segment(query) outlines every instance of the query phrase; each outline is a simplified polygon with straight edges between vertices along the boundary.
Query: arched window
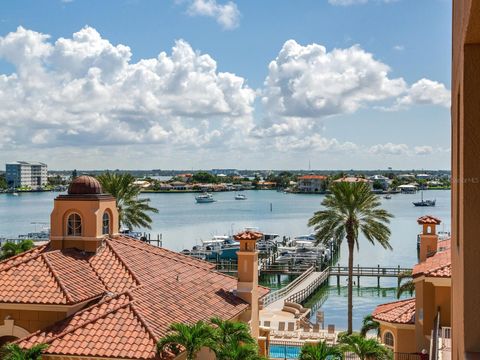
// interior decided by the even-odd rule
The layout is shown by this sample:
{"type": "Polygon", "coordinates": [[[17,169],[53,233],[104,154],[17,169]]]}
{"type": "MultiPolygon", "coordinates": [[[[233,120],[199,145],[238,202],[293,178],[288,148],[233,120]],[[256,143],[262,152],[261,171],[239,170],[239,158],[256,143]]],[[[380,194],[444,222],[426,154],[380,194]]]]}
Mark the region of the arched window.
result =
{"type": "Polygon", "coordinates": [[[109,234],[110,232],[110,216],[108,212],[106,210],[103,215],[102,228],[102,234],[109,234]]]}
{"type": "Polygon", "coordinates": [[[73,213],[68,216],[67,225],[67,236],[81,236],[82,234],[82,223],[80,215],[76,213],[73,213]]]}
{"type": "Polygon", "coordinates": [[[384,335],[384,344],[391,347],[394,347],[394,338],[392,333],[388,331],[386,331],[384,335]]]}

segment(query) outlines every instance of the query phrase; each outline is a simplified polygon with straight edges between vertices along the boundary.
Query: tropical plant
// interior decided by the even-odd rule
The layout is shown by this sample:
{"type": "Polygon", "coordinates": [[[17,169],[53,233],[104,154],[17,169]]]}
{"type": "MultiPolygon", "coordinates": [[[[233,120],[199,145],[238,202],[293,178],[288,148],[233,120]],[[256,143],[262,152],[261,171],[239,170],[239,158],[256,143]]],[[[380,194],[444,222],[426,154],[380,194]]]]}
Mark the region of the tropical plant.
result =
{"type": "Polygon", "coordinates": [[[211,318],[211,322],[214,326],[216,346],[214,350],[218,360],[252,360],[263,359],[258,353],[258,348],[255,339],[251,336],[249,326],[245,323],[227,320],[223,320],[218,317],[211,318]]]}
{"type": "Polygon", "coordinates": [[[399,286],[397,290],[397,296],[398,300],[405,292],[408,292],[412,297],[415,290],[415,285],[412,279],[411,278],[412,274],[410,270],[405,272],[401,273],[398,278],[399,282],[399,286]],[[406,281],[402,281],[406,279],[409,279],[406,281]]]}
{"type": "Polygon", "coordinates": [[[3,360],[41,360],[41,354],[45,351],[48,346],[47,344],[39,344],[35,345],[28,349],[22,349],[19,345],[14,343],[10,343],[3,347],[0,355],[3,360]]]}
{"type": "Polygon", "coordinates": [[[376,340],[372,338],[368,339],[356,334],[352,334],[354,335],[345,336],[340,339],[341,346],[342,350],[346,353],[350,352],[355,354],[362,360],[389,360],[393,359],[393,355],[391,351],[376,340]]]}
{"type": "Polygon", "coordinates": [[[33,248],[35,245],[33,241],[28,239],[25,239],[18,243],[12,242],[7,242],[2,245],[0,255],[0,260],[3,260],[19,254],[29,250],[33,248]]]}
{"type": "Polygon", "coordinates": [[[180,323],[175,323],[170,326],[170,333],[158,341],[157,346],[157,352],[160,354],[167,348],[177,354],[179,346],[183,348],[186,353],[186,359],[191,360],[195,359],[197,353],[204,347],[214,350],[216,349],[215,333],[213,328],[203,321],[199,321],[192,325],[180,323]]]}
{"type": "Polygon", "coordinates": [[[124,226],[131,230],[135,227],[142,227],[150,229],[152,221],[151,217],[147,213],[149,212],[158,213],[158,210],[149,205],[150,199],[146,198],[139,198],[141,188],[134,184],[135,179],[132,175],[125,173],[124,174],[107,172],[97,177],[102,186],[103,190],[116,198],[116,202],[119,215],[119,221],[121,226],[124,226]]]}
{"type": "Polygon", "coordinates": [[[380,323],[374,320],[372,315],[368,315],[366,316],[365,316],[362,323],[362,327],[360,333],[361,337],[366,337],[366,334],[370,331],[374,329],[378,338],[380,335],[380,323]]]}
{"type": "Polygon", "coordinates": [[[378,243],[386,249],[392,249],[389,243],[390,231],[386,225],[393,216],[385,210],[379,208],[381,203],[377,195],[373,194],[367,183],[363,182],[336,182],[330,188],[331,193],[326,196],[322,203],[326,210],[316,211],[307,224],[313,226],[316,234],[317,243],[327,244],[332,240],[339,243],[346,237],[348,246],[348,334],[352,334],[353,282],[353,254],[355,244],[359,250],[358,236],[360,231],[368,241],[373,244],[378,243]]]}
{"type": "Polygon", "coordinates": [[[343,353],[339,347],[335,346],[331,346],[322,341],[315,344],[307,343],[302,347],[300,353],[299,360],[340,360],[344,358],[343,353]]]}

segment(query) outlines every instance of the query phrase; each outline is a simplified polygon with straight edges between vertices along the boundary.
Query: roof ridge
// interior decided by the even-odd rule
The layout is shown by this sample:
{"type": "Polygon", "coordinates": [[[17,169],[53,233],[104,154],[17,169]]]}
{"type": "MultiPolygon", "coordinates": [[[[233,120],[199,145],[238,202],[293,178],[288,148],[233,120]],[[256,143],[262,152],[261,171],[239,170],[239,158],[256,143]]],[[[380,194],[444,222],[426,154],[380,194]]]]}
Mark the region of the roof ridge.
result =
{"type": "Polygon", "coordinates": [[[57,273],[54,269],[53,266],[50,261],[47,257],[46,254],[41,253],[40,255],[42,259],[43,259],[54,278],[57,283],[64,294],[68,302],[72,303],[74,300],[73,298],[67,290],[60,279],[60,278],[57,273]]]}
{"type": "MultiPolygon", "coordinates": [[[[95,307],[98,307],[116,298],[120,298],[123,294],[128,296],[127,292],[122,292],[111,297],[94,304],[74,313],[71,315],[48,326],[45,328],[40,329],[16,341],[19,342],[24,341],[42,333],[42,332],[52,328],[57,324],[65,321],[89,311],[95,307]]],[[[54,336],[44,342],[49,343],[66,334],[74,331],[103,317],[104,316],[109,314],[128,305],[132,301],[130,300],[128,302],[120,306],[118,306],[113,309],[84,322],[80,325],[78,325],[69,330],[65,330],[54,336]]],[[[131,299],[130,295],[129,299],[131,299]]]]}
{"type": "MultiPolygon", "coordinates": [[[[207,264],[211,264],[208,262],[196,259],[194,259],[195,261],[190,262],[186,260],[181,259],[181,256],[186,256],[179,253],[177,253],[167,249],[155,247],[153,245],[147,244],[145,244],[155,248],[160,249],[167,252],[167,253],[171,253],[177,255],[174,257],[173,255],[167,254],[163,254],[161,255],[147,248],[143,248],[135,244],[129,244],[129,245],[141,250],[157,255],[162,256],[164,256],[172,260],[174,260],[193,266],[207,270],[214,270],[213,267],[209,268],[205,266],[203,267],[196,263],[198,261],[207,264]]],[[[118,238],[117,239],[113,238],[109,239],[112,240],[117,240],[118,238]]]]}
{"type": "MultiPolygon", "coordinates": [[[[91,261],[88,261],[87,263],[99,280],[104,286],[106,291],[109,291],[109,289],[107,285],[104,281],[102,277],[99,274],[95,268],[92,264],[91,261]]],[[[104,249],[103,250],[104,252],[104,249]]]]}
{"type": "MultiPolygon", "coordinates": [[[[403,302],[405,303],[415,301],[415,298],[413,297],[411,298],[409,298],[395,301],[381,304],[378,306],[382,306],[391,305],[403,302]]],[[[387,311],[389,311],[392,309],[387,309],[383,311],[379,311],[378,314],[381,314],[387,311]]]]}
{"type": "MultiPolygon", "coordinates": [[[[17,263],[14,263],[0,270],[0,272],[7,271],[5,270],[9,270],[12,268],[25,263],[29,261],[30,260],[35,259],[42,255],[44,253],[40,252],[39,253],[23,260],[17,263]]],[[[0,262],[1,265],[3,262],[8,263],[6,262],[11,261],[18,257],[23,256],[25,256],[27,253],[32,252],[39,249],[39,247],[36,247],[29,250],[16,255],[6,259],[0,262]]],[[[41,245],[45,247],[48,245],[41,245]]]]}
{"type": "Polygon", "coordinates": [[[134,272],[128,265],[121,256],[113,247],[110,243],[110,239],[106,239],[105,242],[106,240],[107,245],[111,251],[112,251],[116,258],[120,261],[130,274],[137,284],[137,286],[142,284],[141,282],[134,272]]]}
{"type": "Polygon", "coordinates": [[[155,343],[157,342],[157,339],[153,331],[147,323],[146,321],[140,313],[136,308],[135,300],[134,300],[132,295],[128,294],[130,295],[132,300],[129,304],[132,310],[142,325],[147,331],[150,336],[155,343]]]}

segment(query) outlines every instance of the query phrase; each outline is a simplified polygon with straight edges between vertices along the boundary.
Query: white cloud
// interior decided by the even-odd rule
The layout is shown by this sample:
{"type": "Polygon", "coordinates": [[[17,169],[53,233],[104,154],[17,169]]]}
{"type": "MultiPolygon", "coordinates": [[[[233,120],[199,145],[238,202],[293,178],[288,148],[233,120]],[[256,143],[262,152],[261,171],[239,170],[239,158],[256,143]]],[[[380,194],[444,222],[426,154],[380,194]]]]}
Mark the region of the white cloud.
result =
{"type": "Polygon", "coordinates": [[[405,96],[399,98],[393,108],[395,110],[405,108],[414,105],[437,105],[445,107],[450,107],[450,99],[451,95],[450,90],[446,89],[445,85],[436,81],[423,78],[412,85],[405,96]]]}
{"type": "Polygon", "coordinates": [[[388,142],[390,143],[382,144],[372,145],[368,151],[373,154],[378,155],[406,155],[409,153],[409,149],[408,145],[404,144],[395,144],[388,142]]]}
{"type": "Polygon", "coordinates": [[[399,51],[403,51],[405,50],[405,46],[403,45],[395,45],[393,48],[394,50],[399,51]]]}
{"type": "Polygon", "coordinates": [[[2,148],[16,148],[29,145],[28,138],[36,146],[58,146],[159,143],[179,147],[211,146],[223,135],[229,142],[244,137],[253,126],[252,114],[255,92],[246,85],[244,79],[231,73],[217,71],[216,61],[207,54],[196,53],[188,43],[182,40],[177,41],[170,54],[162,52],[155,58],[131,62],[131,49],[123,45],[114,45],[101,37],[95,29],[87,26],[74,34],[72,38],[61,38],[51,43],[48,36],[19,27],[16,31],[0,38],[0,57],[15,65],[16,71],[13,75],[0,75],[0,97],[3,101],[0,116],[4,136],[0,139],[2,148]]]}
{"type": "Polygon", "coordinates": [[[188,8],[187,13],[192,16],[205,16],[214,18],[224,29],[230,30],[238,27],[240,18],[240,12],[237,6],[234,2],[230,1],[224,4],[220,4],[215,0],[192,0],[188,8]]]}
{"type": "Polygon", "coordinates": [[[429,155],[433,153],[433,147],[431,146],[424,145],[422,146],[415,146],[414,149],[414,153],[417,155],[429,155]]]}

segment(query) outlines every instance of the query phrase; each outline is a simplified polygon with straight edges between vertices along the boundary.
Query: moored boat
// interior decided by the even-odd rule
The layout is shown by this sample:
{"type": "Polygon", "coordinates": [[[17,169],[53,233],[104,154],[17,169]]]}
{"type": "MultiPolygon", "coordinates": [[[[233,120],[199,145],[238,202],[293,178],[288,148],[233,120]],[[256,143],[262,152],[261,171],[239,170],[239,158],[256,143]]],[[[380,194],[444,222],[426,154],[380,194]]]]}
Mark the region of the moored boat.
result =
{"type": "Polygon", "coordinates": [[[197,203],[211,203],[217,201],[213,198],[212,194],[208,193],[205,193],[195,196],[195,199],[197,203]]]}

